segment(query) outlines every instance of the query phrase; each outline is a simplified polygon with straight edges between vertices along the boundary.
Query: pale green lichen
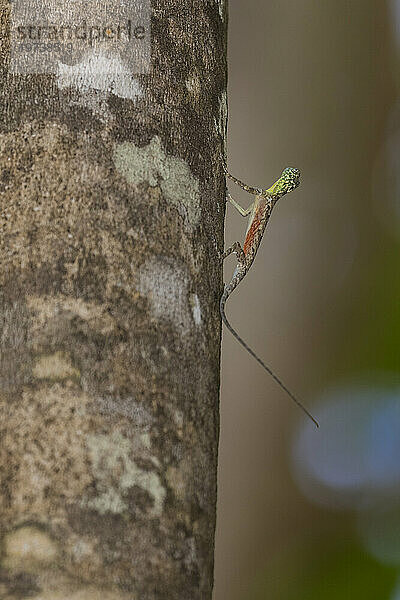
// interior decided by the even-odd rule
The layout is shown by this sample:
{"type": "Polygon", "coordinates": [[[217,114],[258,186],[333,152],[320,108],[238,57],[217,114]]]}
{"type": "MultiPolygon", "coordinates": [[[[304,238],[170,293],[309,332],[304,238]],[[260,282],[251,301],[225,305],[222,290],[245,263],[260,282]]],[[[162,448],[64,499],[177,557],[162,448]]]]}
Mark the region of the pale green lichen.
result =
{"type": "MultiPolygon", "coordinates": [[[[128,504],[126,500],[126,494],[131,487],[136,486],[146,491],[153,500],[153,505],[150,510],[151,516],[161,516],[166,492],[157,473],[140,469],[131,457],[132,443],[117,431],[109,435],[101,434],[87,436],[87,443],[93,471],[99,493],[97,497],[84,501],[83,504],[98,511],[101,515],[110,512],[119,514],[128,510],[128,504]]],[[[147,457],[148,450],[143,446],[143,456],[147,457]]]]}
{"type": "Polygon", "coordinates": [[[113,159],[116,168],[126,179],[130,183],[137,185],[147,183],[153,187],[160,186],[165,199],[178,209],[189,221],[191,225],[196,225],[200,217],[200,199],[199,182],[193,175],[187,163],[182,159],[167,155],[163,148],[159,137],[155,136],[148,145],[141,148],[132,142],[124,142],[115,146],[113,159]]]}

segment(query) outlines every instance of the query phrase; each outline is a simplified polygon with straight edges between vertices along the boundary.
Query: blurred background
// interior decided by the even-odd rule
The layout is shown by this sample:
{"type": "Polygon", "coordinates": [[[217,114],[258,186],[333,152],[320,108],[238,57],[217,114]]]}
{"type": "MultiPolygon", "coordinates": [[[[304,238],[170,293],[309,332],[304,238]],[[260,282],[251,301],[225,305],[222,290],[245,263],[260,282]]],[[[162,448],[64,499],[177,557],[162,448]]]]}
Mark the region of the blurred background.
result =
{"type": "MultiPolygon", "coordinates": [[[[229,300],[226,311],[234,327],[300,398],[321,422],[318,431],[225,329],[223,341],[219,489],[214,600],[347,600],[400,600],[400,258],[400,0],[229,0],[229,110],[228,155],[230,171],[249,185],[267,187],[275,181],[285,166],[296,166],[302,170],[302,185],[277,205],[253,268],[229,300]]],[[[243,238],[247,221],[228,205],[226,225],[226,245],[243,238]]],[[[246,208],[252,198],[229,184],[233,196],[246,208]]],[[[234,258],[225,261],[225,281],[232,276],[234,258]]]]}

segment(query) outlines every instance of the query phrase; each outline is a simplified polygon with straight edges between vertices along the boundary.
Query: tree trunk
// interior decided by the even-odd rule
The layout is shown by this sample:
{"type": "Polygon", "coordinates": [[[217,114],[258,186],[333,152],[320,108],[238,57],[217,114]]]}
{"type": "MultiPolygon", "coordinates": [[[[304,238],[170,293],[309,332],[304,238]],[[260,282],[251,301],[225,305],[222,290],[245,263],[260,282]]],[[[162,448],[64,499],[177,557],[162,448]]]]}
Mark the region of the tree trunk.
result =
{"type": "MultiPolygon", "coordinates": [[[[217,250],[223,247],[224,184],[218,156],[225,133],[226,107],[226,18],[223,0],[159,0],[153,3],[151,19],[151,65],[147,73],[134,75],[125,67],[116,74],[115,57],[109,60],[95,46],[79,62],[59,65],[57,73],[13,73],[10,61],[10,4],[0,0],[0,536],[0,597],[4,599],[77,600],[206,600],[211,598],[216,495],[220,330],[218,299],[223,285],[217,250]]],[[[58,8],[56,0],[47,0],[49,8],[58,8]]],[[[81,21],[91,17],[81,12],[81,21]]]]}

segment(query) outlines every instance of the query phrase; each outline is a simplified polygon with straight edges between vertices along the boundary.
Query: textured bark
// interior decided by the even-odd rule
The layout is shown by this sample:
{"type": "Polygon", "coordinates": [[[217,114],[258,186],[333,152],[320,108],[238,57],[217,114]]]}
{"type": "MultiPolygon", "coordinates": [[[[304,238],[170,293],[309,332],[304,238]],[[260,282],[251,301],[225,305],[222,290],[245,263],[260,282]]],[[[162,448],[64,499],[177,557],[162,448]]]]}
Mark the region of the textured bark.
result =
{"type": "Polygon", "coordinates": [[[222,248],[224,183],[217,155],[226,128],[226,22],[223,1],[158,0],[152,8],[152,73],[129,80],[135,99],[92,83],[65,82],[55,75],[17,75],[9,73],[9,3],[0,0],[0,452],[0,597],[4,599],[79,600],[211,599],[216,493],[220,332],[218,305],[222,282],[216,247],[222,248]]]}

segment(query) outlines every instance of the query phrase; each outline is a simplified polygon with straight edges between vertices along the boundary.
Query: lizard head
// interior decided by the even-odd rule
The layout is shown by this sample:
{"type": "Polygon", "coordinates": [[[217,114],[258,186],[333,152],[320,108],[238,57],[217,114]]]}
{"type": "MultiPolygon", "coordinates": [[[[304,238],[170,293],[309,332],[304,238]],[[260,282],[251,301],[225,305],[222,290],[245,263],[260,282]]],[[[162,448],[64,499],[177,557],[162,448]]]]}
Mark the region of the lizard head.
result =
{"type": "Polygon", "coordinates": [[[283,170],[280,178],[266,191],[266,195],[279,198],[298,187],[300,183],[300,171],[296,168],[288,167],[283,170]]]}

